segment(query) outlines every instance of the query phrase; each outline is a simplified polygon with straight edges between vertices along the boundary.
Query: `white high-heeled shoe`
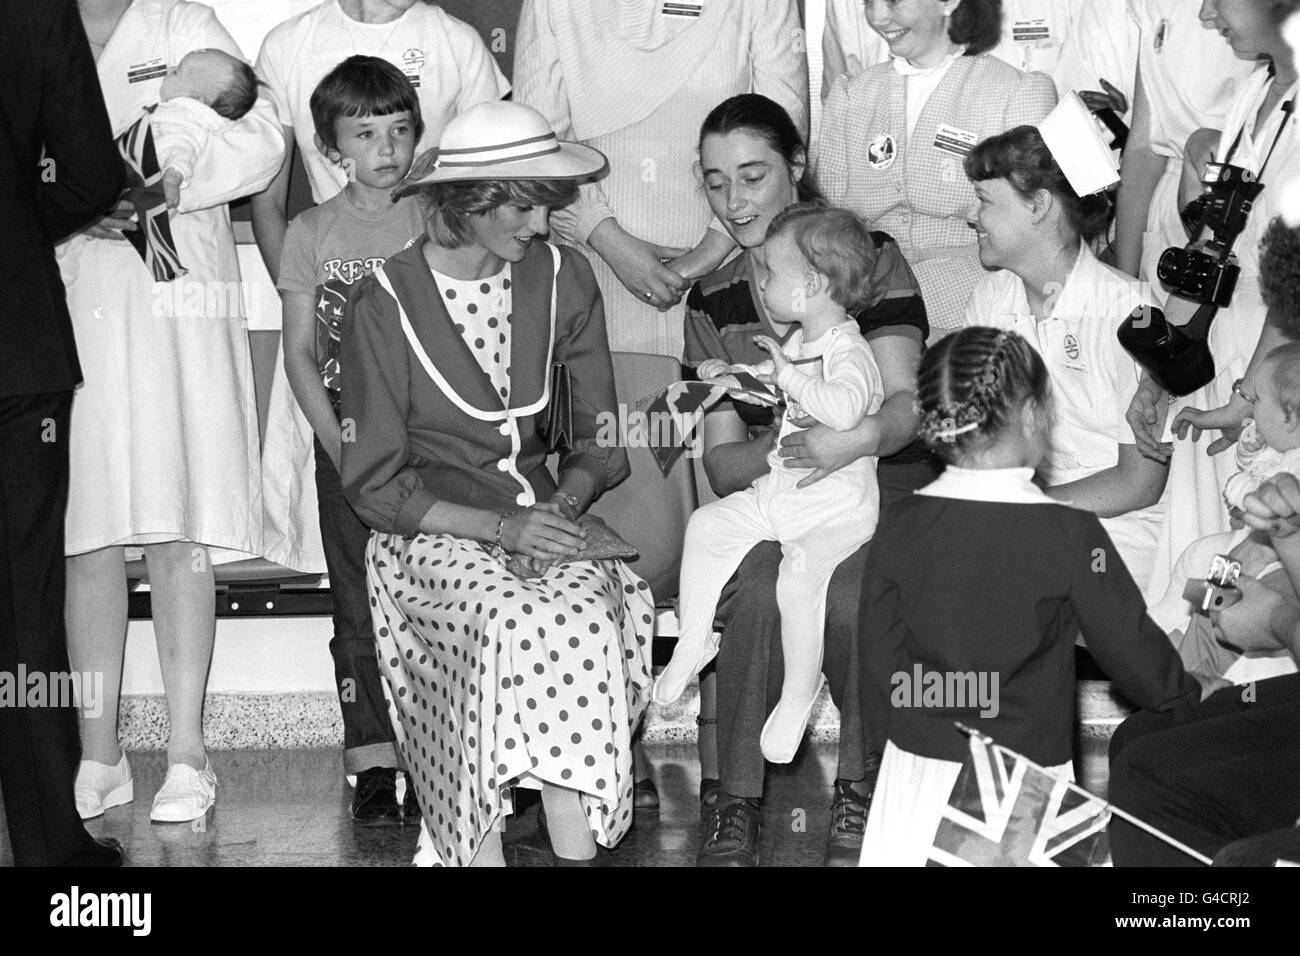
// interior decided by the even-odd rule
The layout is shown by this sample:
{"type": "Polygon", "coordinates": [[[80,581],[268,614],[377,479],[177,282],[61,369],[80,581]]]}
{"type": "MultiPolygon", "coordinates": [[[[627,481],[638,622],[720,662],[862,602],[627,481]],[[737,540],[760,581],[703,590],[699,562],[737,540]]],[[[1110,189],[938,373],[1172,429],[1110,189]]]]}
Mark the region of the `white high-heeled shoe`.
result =
{"type": "Polygon", "coordinates": [[[155,822],[188,822],[204,816],[215,804],[217,781],[210,760],[205,760],[205,768],[200,771],[187,764],[179,763],[169,765],[164,782],[154,799],[150,819],[155,822]]]}
{"type": "Polygon", "coordinates": [[[77,811],[83,820],[96,818],[104,814],[107,809],[132,802],[134,794],[132,773],[125,752],[115,766],[90,760],[81,760],[75,780],[74,792],[77,811]]]}

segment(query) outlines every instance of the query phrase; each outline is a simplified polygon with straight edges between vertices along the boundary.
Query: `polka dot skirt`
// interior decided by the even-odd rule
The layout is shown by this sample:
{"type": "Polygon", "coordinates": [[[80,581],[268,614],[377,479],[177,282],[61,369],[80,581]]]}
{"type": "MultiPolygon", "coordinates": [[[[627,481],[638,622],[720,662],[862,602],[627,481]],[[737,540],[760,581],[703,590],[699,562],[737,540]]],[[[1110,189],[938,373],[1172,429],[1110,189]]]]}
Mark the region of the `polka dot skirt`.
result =
{"type": "Polygon", "coordinates": [[[368,580],[379,658],[401,751],[411,773],[427,830],[441,863],[466,866],[502,812],[505,788],[517,782],[554,784],[578,790],[595,840],[606,847],[617,844],[632,822],[633,782],[631,738],[648,702],[654,609],[648,586],[620,561],[580,562],[553,567],[539,580],[520,579],[486,553],[479,543],[446,535],[413,537],[375,534],[367,551],[368,580]]]}

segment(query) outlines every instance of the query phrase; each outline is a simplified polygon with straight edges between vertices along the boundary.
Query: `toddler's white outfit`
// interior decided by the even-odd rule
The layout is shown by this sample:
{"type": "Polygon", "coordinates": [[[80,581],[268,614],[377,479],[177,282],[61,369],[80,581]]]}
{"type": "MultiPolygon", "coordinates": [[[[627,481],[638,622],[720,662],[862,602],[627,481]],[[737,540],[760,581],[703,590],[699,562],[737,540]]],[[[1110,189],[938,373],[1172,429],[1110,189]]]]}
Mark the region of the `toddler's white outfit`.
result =
{"type": "Polygon", "coordinates": [[[760,541],[776,539],[784,552],[777,584],[777,602],[781,613],[784,674],[782,697],[764,727],[761,744],[765,758],[776,763],[792,760],[820,686],[826,592],[831,575],[840,562],[873,536],[880,508],[874,458],[861,458],[806,488],[796,486],[811,470],[786,467],[779,456],[780,440],[799,429],[792,421],[807,415],[838,431],[852,429],[881,406],[884,386],[870,348],[853,321],[845,321],[811,342],[804,342],[802,328],[795,331],[781,350],[795,364],[785,367],[776,382],[787,395],[787,411],[769,461],[770,470],[748,488],[697,509],[688,523],[681,571],[679,604],[680,634],[673,658],[655,684],[653,699],[662,705],[678,698],[690,680],[718,653],[713,624],[720,593],[748,552],[760,541]]]}

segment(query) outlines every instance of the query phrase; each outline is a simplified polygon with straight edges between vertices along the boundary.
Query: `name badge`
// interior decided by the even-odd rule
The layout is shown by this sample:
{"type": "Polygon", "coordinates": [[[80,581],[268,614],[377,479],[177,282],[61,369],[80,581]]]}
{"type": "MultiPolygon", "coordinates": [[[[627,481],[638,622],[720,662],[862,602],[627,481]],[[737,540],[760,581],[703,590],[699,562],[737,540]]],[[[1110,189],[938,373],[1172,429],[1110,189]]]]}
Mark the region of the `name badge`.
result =
{"type": "Polygon", "coordinates": [[[1014,20],[1012,31],[1013,42],[1020,43],[1031,43],[1051,40],[1051,29],[1049,21],[1045,18],[1014,20]]]}
{"type": "Polygon", "coordinates": [[[893,137],[887,133],[872,139],[867,149],[867,160],[870,168],[878,170],[886,170],[892,166],[896,157],[896,143],[893,137]]]}
{"type": "Polygon", "coordinates": [[[933,147],[946,152],[965,157],[977,143],[978,137],[974,133],[957,128],[947,124],[941,124],[937,129],[933,147]]]}
{"type": "Polygon", "coordinates": [[[161,57],[156,57],[141,63],[128,65],[127,78],[129,84],[134,84],[160,78],[166,75],[168,69],[165,59],[161,57]]]}
{"type": "Polygon", "coordinates": [[[426,62],[426,57],[422,49],[406,49],[402,54],[402,70],[412,87],[419,88],[421,84],[421,72],[426,62]]]}
{"type": "Polygon", "coordinates": [[[688,18],[697,18],[701,15],[703,3],[697,2],[684,2],[684,0],[678,0],[678,2],[665,2],[661,9],[661,14],[665,16],[688,18]]]}

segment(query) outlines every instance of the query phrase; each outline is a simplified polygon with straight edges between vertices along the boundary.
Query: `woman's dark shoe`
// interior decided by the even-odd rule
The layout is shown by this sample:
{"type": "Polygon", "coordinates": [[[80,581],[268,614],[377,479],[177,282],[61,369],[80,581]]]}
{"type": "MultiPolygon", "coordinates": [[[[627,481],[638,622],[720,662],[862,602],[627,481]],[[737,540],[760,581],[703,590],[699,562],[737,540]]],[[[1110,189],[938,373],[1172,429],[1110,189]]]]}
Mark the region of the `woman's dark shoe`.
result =
{"type": "Polygon", "coordinates": [[[634,811],[639,812],[657,811],[660,806],[660,796],[653,779],[648,777],[635,783],[634,788],[634,811]]]}
{"type": "Polygon", "coordinates": [[[553,866],[558,867],[593,867],[598,865],[595,857],[583,860],[571,859],[553,855],[553,866]]]}
{"type": "Polygon", "coordinates": [[[863,796],[854,789],[849,781],[838,779],[835,783],[835,792],[831,810],[831,823],[824,858],[824,865],[828,867],[855,867],[859,865],[867,818],[872,795],[863,796]]]}
{"type": "Polygon", "coordinates": [[[700,810],[701,822],[708,824],[709,815],[716,806],[721,792],[720,780],[715,778],[702,778],[699,792],[700,800],[700,810]]]}
{"type": "Polygon", "coordinates": [[[758,800],[732,797],[720,791],[717,803],[710,812],[705,829],[705,836],[697,855],[697,867],[753,867],[757,865],[759,840],[762,824],[762,810],[758,800]]]}
{"type": "Polygon", "coordinates": [[[96,839],[87,835],[86,841],[80,849],[60,865],[69,868],[109,868],[122,866],[125,859],[125,853],[119,841],[110,838],[96,839]]]}
{"type": "Polygon", "coordinates": [[[402,811],[396,800],[396,771],[391,768],[371,768],[357,774],[356,784],[351,803],[350,812],[353,822],[359,827],[370,827],[400,825],[402,821],[402,811]]]}

